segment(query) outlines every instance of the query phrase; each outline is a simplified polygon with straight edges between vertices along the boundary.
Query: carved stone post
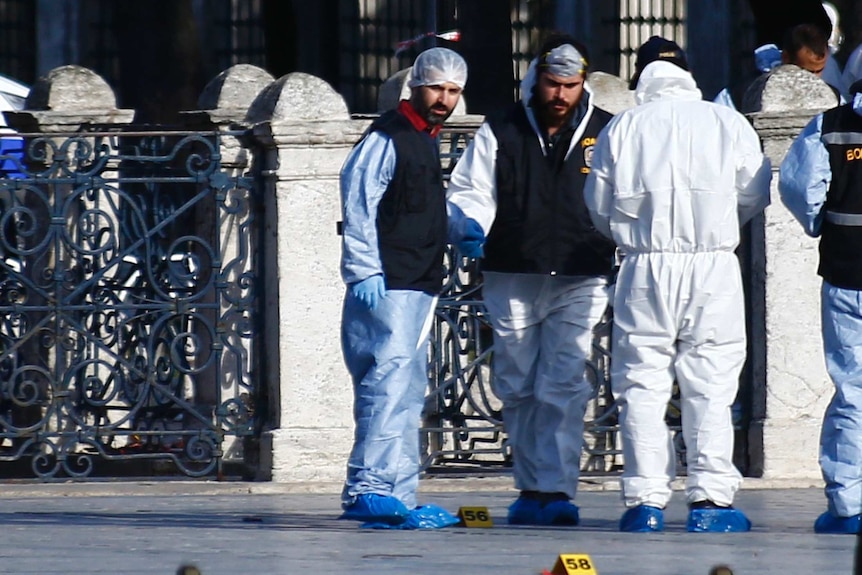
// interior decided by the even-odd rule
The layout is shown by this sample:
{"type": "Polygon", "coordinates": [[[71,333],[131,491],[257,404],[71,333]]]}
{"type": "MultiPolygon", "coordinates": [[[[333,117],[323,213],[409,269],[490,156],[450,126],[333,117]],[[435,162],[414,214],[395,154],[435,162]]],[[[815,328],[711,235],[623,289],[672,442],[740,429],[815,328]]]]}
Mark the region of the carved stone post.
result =
{"type": "MultiPolygon", "coordinates": [[[[53,178],[65,178],[69,183],[41,184],[21,179],[24,185],[11,196],[3,198],[4,210],[14,214],[16,225],[7,224],[2,231],[3,256],[17,261],[21,275],[29,280],[27,287],[22,286],[20,303],[27,307],[59,305],[59,300],[68,295],[82,278],[101,266],[118,248],[116,232],[102,246],[86,234],[98,230],[120,230],[116,214],[88,196],[85,170],[98,154],[98,137],[87,137],[87,130],[101,130],[126,125],[132,121],[134,110],[118,110],[114,92],[102,78],[90,70],[79,66],[64,66],[54,69],[38,80],[31,90],[24,111],[4,113],[10,126],[25,135],[25,165],[32,176],[44,172],[53,178]],[[28,152],[27,144],[36,142],[28,152]]],[[[16,362],[19,368],[7,392],[18,394],[18,381],[30,378],[37,383],[39,398],[34,397],[13,416],[15,427],[36,425],[58,401],[55,397],[68,391],[53,388],[42,370],[63,371],[76,360],[73,351],[86,346],[99,346],[75,329],[75,321],[54,312],[31,312],[28,317],[19,318],[22,335],[26,339],[18,349],[16,362]]],[[[110,375],[106,369],[93,362],[86,375],[107,381],[110,375]]],[[[48,420],[38,423],[44,427],[57,424],[48,420]]],[[[106,276],[117,272],[113,269],[106,272],[106,276]]]]}
{"type": "Polygon", "coordinates": [[[342,481],[353,437],[352,386],[342,359],[340,344],[341,304],[345,291],[339,272],[341,243],[335,227],[341,219],[339,173],[347,154],[369,124],[369,120],[351,120],[344,99],[322,80],[302,73],[291,73],[276,80],[259,95],[249,110],[247,121],[254,125],[256,141],[269,150],[259,172],[265,181],[265,230],[264,261],[267,325],[264,337],[266,344],[266,371],[274,429],[265,434],[261,457],[271,454],[272,480],[283,482],[304,481],[342,481]]]}
{"type": "MultiPolygon", "coordinates": [[[[261,268],[255,268],[254,258],[260,251],[258,236],[254,231],[260,224],[257,210],[258,193],[252,189],[238,189],[230,184],[233,180],[224,178],[226,189],[212,190],[213,200],[197,204],[194,216],[195,233],[216,250],[220,261],[220,277],[216,282],[222,295],[219,308],[207,320],[211,326],[222,325],[220,332],[238,338],[232,341],[220,342],[221,360],[196,376],[194,399],[196,410],[208,420],[212,419],[214,409],[224,405],[225,399],[245,402],[248,410],[257,410],[248,388],[254,390],[263,385],[259,372],[250,373],[241,368],[261,365],[261,334],[254,332],[251,337],[239,339],[240,335],[248,331],[243,325],[259,321],[257,309],[249,311],[240,302],[260,301],[262,285],[256,281],[248,282],[251,272],[262,273],[261,268]],[[236,357],[249,351],[248,357],[236,357]],[[227,313],[232,309],[239,313],[227,313]]],[[[244,146],[240,135],[246,127],[245,117],[249,107],[260,92],[276,78],[266,71],[250,64],[238,64],[220,73],[207,84],[198,100],[199,110],[180,113],[189,130],[204,132],[218,132],[222,172],[234,178],[250,172],[254,151],[244,146]]],[[[248,470],[259,468],[259,448],[251,437],[239,442],[235,437],[226,436],[222,448],[226,462],[242,461],[248,470]]],[[[211,304],[217,295],[214,290],[205,299],[211,304]]],[[[257,418],[265,418],[265,413],[254,413],[257,418]]]]}
{"type": "Polygon", "coordinates": [[[816,274],[818,240],[807,237],[799,224],[781,202],[777,187],[779,166],[791,144],[804,127],[816,114],[837,104],[837,98],[830,88],[815,76],[794,66],[783,66],[758,79],[745,95],[753,125],[762,138],[765,151],[773,165],[772,202],[759,222],[760,232],[751,246],[754,260],[753,336],[757,352],[752,360],[761,362],[754,369],[754,415],[750,432],[750,441],[755,444],[762,440],[763,461],[757,463],[765,478],[819,480],[818,441],[822,417],[832,393],[832,385],[825,370],[820,333],[819,290],[821,279],[816,274]]]}

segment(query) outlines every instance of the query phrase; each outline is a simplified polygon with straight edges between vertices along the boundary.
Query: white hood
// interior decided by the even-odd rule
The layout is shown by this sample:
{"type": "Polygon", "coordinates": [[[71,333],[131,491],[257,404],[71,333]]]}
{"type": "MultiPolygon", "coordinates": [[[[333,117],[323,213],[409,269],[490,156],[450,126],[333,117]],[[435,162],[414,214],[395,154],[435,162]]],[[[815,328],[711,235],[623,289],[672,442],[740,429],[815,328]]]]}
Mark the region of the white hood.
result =
{"type": "Polygon", "coordinates": [[[702,94],[690,72],[672,63],[659,60],[647,65],[643,70],[638,81],[635,92],[635,100],[638,105],[656,100],[667,99],[692,100],[702,100],[702,94]]]}
{"type": "Polygon", "coordinates": [[[599,137],[593,152],[592,167],[585,189],[585,199],[599,230],[609,234],[626,253],[651,252],[691,253],[696,252],[731,251],[739,244],[739,226],[768,205],[771,172],[768,160],[762,154],[759,136],[745,117],[732,109],[704,100],[690,73],[671,63],[658,61],[645,67],[636,88],[637,105],[615,116],[599,137]]]}

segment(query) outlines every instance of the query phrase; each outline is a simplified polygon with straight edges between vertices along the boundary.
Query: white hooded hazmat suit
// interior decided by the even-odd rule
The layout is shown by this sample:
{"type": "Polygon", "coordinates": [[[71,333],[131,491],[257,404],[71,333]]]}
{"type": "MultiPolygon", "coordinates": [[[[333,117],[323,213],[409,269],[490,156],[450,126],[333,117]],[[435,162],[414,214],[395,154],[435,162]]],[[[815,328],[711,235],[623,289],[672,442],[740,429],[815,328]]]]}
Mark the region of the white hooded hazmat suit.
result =
{"type": "Polygon", "coordinates": [[[670,436],[664,418],[675,380],[680,386],[683,434],[686,445],[688,472],[686,495],[688,503],[709,500],[719,505],[730,505],[742,478],[732,462],[733,432],[730,413],[746,351],[743,291],[739,263],[734,252],[740,237],[740,226],[769,204],[770,163],[762,154],[758,136],[744,116],[729,108],[704,100],[690,72],[661,59],[644,66],[636,91],[637,106],[616,116],[598,137],[584,198],[597,229],[612,237],[624,255],[615,288],[612,372],[612,387],[620,405],[625,470],[621,481],[626,507],[645,505],[662,508],[669,502],[674,468],[670,436]]]}

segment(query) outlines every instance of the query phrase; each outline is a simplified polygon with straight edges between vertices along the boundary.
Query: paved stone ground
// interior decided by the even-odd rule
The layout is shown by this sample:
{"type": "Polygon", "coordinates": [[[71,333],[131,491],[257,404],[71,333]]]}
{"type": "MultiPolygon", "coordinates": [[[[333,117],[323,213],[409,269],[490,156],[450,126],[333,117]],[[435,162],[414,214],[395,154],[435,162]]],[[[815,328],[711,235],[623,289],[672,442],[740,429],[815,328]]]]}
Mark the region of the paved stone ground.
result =
{"type": "Polygon", "coordinates": [[[856,537],[815,535],[811,524],[825,506],[822,490],[815,487],[788,489],[744,489],[737,495],[737,505],[751,517],[756,527],[749,534],[691,534],[684,531],[686,508],[678,492],[666,513],[667,531],[660,534],[620,534],[616,528],[622,508],[618,492],[586,485],[578,497],[583,525],[571,528],[510,527],[504,523],[506,508],[516,494],[502,481],[461,483],[461,489],[448,489],[455,481],[438,484],[423,480],[421,501],[437,503],[455,512],[462,505],[487,506],[496,524],[492,529],[453,528],[437,531],[383,531],[360,529],[355,522],[339,521],[338,493],[331,486],[322,493],[298,493],[315,490],[312,485],[299,489],[270,484],[217,484],[201,482],[62,484],[0,484],[0,522],[3,526],[0,548],[0,573],[22,575],[77,574],[173,574],[181,563],[195,563],[204,575],[253,574],[369,574],[382,575],[503,574],[534,575],[551,568],[559,553],[588,553],[600,575],[706,575],[713,564],[727,563],[737,575],[792,573],[827,575],[851,575],[856,537]]]}

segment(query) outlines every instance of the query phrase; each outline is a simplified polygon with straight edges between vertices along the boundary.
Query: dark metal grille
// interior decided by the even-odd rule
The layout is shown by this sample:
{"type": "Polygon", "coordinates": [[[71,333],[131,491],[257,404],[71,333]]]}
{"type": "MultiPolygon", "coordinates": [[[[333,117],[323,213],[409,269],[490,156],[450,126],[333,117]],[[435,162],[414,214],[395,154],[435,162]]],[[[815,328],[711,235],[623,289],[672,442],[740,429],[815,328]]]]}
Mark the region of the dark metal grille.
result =
{"type": "Polygon", "coordinates": [[[218,12],[214,19],[213,41],[216,46],[215,53],[217,70],[224,70],[236,64],[243,63],[252,64],[262,68],[266,66],[265,37],[262,19],[262,0],[231,0],[223,4],[222,11],[218,12]]]}
{"type": "Polygon", "coordinates": [[[39,478],[176,473],[192,476],[217,476],[225,460],[243,461],[243,439],[254,437],[258,410],[256,324],[258,320],[257,231],[258,198],[248,178],[232,175],[221,166],[220,145],[229,134],[162,132],[25,135],[26,157],[23,166],[12,152],[0,157],[8,176],[0,180],[0,460],[5,475],[29,471],[39,478]]]}
{"type": "Polygon", "coordinates": [[[619,75],[628,80],[633,74],[637,48],[651,36],[657,35],[676,41],[684,50],[686,46],[686,8],[687,0],[620,0],[620,15],[619,26],[621,59],[619,75]]]}
{"type": "Polygon", "coordinates": [[[406,2],[395,2],[383,0],[368,0],[352,1],[342,0],[340,13],[342,37],[340,45],[339,80],[340,92],[353,113],[372,113],[377,111],[377,96],[379,87],[391,76],[398,71],[411,66],[418,52],[436,44],[433,37],[425,39],[395,56],[396,47],[399,42],[409,40],[428,32],[433,32],[435,7],[433,2],[424,3],[413,0],[406,2]]]}
{"type": "Polygon", "coordinates": [[[531,2],[514,2],[511,15],[514,76],[513,97],[515,101],[520,100],[520,82],[526,74],[530,63],[535,56],[550,29],[544,26],[536,10],[531,8],[531,2]]]}
{"type": "Polygon", "coordinates": [[[36,45],[37,37],[35,23],[35,11],[37,3],[32,0],[0,0],[0,73],[26,83],[34,82],[36,45]]]}
{"type": "MultiPolygon", "coordinates": [[[[339,11],[341,36],[338,86],[351,111],[358,114],[377,112],[377,96],[380,85],[397,72],[410,66],[419,52],[435,45],[443,45],[458,50],[458,45],[429,36],[396,55],[396,46],[400,41],[409,40],[430,32],[442,32],[458,25],[456,3],[451,0],[443,0],[395,2],[390,0],[366,0],[354,1],[342,0],[339,11]]],[[[541,11],[528,0],[520,0],[513,3],[511,12],[514,74],[514,91],[516,96],[521,78],[547,30],[540,18],[541,11]]]]}
{"type": "Polygon", "coordinates": [[[91,0],[80,4],[82,25],[81,32],[78,37],[80,42],[81,64],[95,71],[101,76],[112,86],[118,86],[120,77],[119,63],[119,52],[114,31],[115,13],[116,2],[112,0],[91,0]]]}

